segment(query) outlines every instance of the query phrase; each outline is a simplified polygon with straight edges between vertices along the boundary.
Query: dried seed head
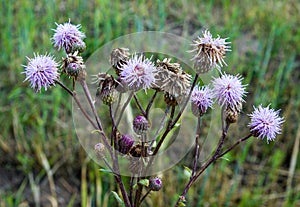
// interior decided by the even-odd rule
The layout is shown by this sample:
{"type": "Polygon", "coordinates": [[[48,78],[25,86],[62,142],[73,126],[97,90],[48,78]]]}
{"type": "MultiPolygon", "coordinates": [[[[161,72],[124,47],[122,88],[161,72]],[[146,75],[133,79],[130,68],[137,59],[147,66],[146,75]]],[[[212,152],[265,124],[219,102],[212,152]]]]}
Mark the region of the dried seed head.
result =
{"type": "Polygon", "coordinates": [[[217,38],[213,38],[211,34],[207,29],[203,33],[202,37],[198,37],[195,41],[194,39],[192,46],[195,48],[190,52],[194,52],[196,53],[193,58],[194,62],[194,69],[195,69],[197,73],[205,73],[211,70],[216,67],[218,68],[223,66],[223,64],[226,65],[226,63],[224,60],[227,51],[230,51],[230,46],[227,46],[231,42],[226,42],[227,38],[221,38],[218,36],[217,38]]]}
{"type": "Polygon", "coordinates": [[[178,97],[186,96],[190,88],[191,82],[191,75],[188,74],[184,71],[182,69],[179,63],[170,63],[171,59],[166,58],[162,61],[158,60],[157,63],[157,67],[156,84],[159,89],[171,95],[176,99],[180,98],[178,97]]]}
{"type": "Polygon", "coordinates": [[[114,49],[113,49],[110,55],[110,63],[115,69],[118,76],[120,75],[120,70],[118,69],[122,66],[120,65],[126,64],[129,59],[130,53],[128,48],[116,48],[114,49]]]}
{"type": "Polygon", "coordinates": [[[94,147],[95,154],[100,158],[103,158],[104,157],[105,147],[102,143],[97,143],[94,147]]]}

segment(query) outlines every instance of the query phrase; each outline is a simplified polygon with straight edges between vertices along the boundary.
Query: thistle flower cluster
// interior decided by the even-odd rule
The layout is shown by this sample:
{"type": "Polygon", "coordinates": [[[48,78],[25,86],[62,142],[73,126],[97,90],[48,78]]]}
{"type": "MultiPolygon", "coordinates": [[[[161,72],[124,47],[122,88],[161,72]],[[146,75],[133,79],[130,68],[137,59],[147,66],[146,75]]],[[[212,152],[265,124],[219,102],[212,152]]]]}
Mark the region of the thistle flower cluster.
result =
{"type": "MultiPolygon", "coordinates": [[[[180,119],[183,111],[188,103],[191,104],[191,112],[199,119],[209,113],[209,109],[214,107],[214,102],[222,108],[222,135],[215,153],[196,173],[198,155],[195,156],[193,172],[190,182],[194,182],[201,173],[214,161],[219,158],[229,125],[237,122],[238,115],[242,110],[242,104],[246,102],[246,86],[243,82],[243,76],[228,74],[220,70],[225,64],[226,51],[230,51],[229,42],[226,42],[227,38],[213,38],[212,34],[207,30],[191,44],[194,55],[194,67],[196,74],[193,81],[192,75],[185,71],[178,61],[167,58],[160,60],[154,60],[141,53],[135,53],[131,55],[128,48],[114,48],[108,58],[111,65],[115,70],[115,74],[100,73],[94,76],[96,85],[95,101],[93,100],[85,80],[86,72],[86,67],[81,54],[85,48],[84,38],[85,34],[80,31],[81,25],[74,25],[69,22],[62,24],[57,24],[52,40],[54,46],[59,50],[64,49],[66,56],[62,59],[61,70],[57,69],[60,64],[55,61],[54,57],[48,54],[42,55],[34,54],[34,58],[28,58],[28,64],[24,65],[26,77],[24,81],[29,81],[32,88],[37,92],[43,88],[47,89],[57,83],[70,93],[84,116],[100,134],[103,142],[94,145],[94,154],[98,158],[103,160],[114,173],[119,186],[124,187],[119,170],[118,155],[127,159],[128,169],[132,176],[145,177],[142,173],[146,172],[151,163],[152,156],[157,154],[166,137],[180,119]],[[153,131],[149,114],[156,97],[160,93],[164,97],[166,108],[164,121],[169,115],[170,119],[166,125],[163,120],[160,127],[156,132],[153,140],[148,140],[149,131],[153,131]],[[127,105],[131,103],[131,98],[121,107],[121,94],[129,91],[137,109],[131,127],[134,133],[119,133],[119,122],[127,105]],[[76,98],[76,93],[64,86],[59,79],[62,74],[73,78],[73,87],[77,80],[81,84],[95,120],[91,120],[91,117],[76,98]],[[103,129],[100,118],[95,105],[99,100],[104,104],[109,106],[109,112],[105,120],[110,118],[111,129],[103,129]],[[206,73],[214,68],[219,68],[219,77],[212,77],[211,82],[204,85],[202,81],[198,81],[199,74],[206,73]],[[136,95],[140,91],[148,91],[152,89],[155,93],[145,107],[136,95]],[[112,166],[105,160],[108,154],[113,162],[112,166]],[[160,130],[167,125],[166,130],[160,135],[160,130]],[[118,108],[122,107],[120,115],[116,112],[118,108]],[[106,136],[108,130],[111,136],[106,136]],[[170,117],[168,112],[172,108],[170,117]]],[[[279,115],[279,111],[260,105],[249,115],[250,119],[249,128],[249,137],[253,136],[262,139],[266,138],[268,142],[275,140],[276,135],[281,133],[281,127],[284,121],[279,115]]],[[[153,191],[158,191],[163,187],[161,178],[155,177],[148,177],[148,184],[143,184],[148,188],[148,192],[153,191]]],[[[140,179],[136,179],[138,184],[136,203],[138,207],[144,198],[140,198],[143,189],[140,179]]],[[[130,201],[125,199],[127,195],[123,188],[121,190],[126,206],[133,206],[128,204],[130,201]]],[[[189,183],[185,191],[179,198],[183,198],[191,184],[189,183]]],[[[179,199],[179,203],[185,199],[179,199]]],[[[233,149],[236,145],[228,149],[233,149]]]]}
{"type": "MultiPolygon", "coordinates": [[[[56,24],[57,28],[52,30],[55,32],[52,38],[53,44],[58,50],[63,48],[67,54],[67,57],[63,59],[62,67],[62,72],[67,74],[67,75],[76,79],[80,72],[85,69],[85,66],[82,57],[78,54],[85,49],[85,44],[82,40],[85,38],[85,34],[78,30],[82,27],[80,25],[76,25],[71,24],[70,21],[63,24],[56,24]]],[[[25,72],[23,72],[26,76],[25,81],[29,81],[32,88],[37,92],[41,91],[44,86],[45,90],[51,86],[55,85],[55,82],[59,80],[60,73],[58,68],[59,64],[54,57],[49,54],[41,55],[35,53],[33,58],[27,57],[28,61],[28,65],[23,65],[25,68],[25,72]]]]}

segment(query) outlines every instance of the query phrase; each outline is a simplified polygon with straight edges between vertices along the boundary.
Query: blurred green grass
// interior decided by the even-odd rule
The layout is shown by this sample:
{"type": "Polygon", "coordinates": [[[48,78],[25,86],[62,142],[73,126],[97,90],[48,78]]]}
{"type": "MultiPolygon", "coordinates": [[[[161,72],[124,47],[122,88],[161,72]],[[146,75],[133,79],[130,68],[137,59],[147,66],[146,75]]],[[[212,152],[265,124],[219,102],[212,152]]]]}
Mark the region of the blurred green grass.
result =
{"type": "MultiPolygon", "coordinates": [[[[87,36],[87,51],[83,54],[86,58],[103,44],[122,35],[134,32],[151,30],[171,32],[191,39],[208,27],[213,34],[230,37],[233,51],[228,54],[226,72],[243,74],[248,85],[248,95],[245,113],[250,113],[253,104],[271,104],[275,108],[282,108],[281,114],[286,118],[282,135],[273,143],[266,145],[255,140],[243,145],[229,155],[231,161],[222,160],[210,168],[188,195],[189,206],[292,206],[300,205],[300,170],[298,153],[292,153],[296,138],[300,136],[297,131],[300,127],[299,121],[300,103],[299,77],[300,43],[300,3],[296,0],[274,1],[247,0],[243,1],[216,0],[198,1],[171,0],[161,1],[117,1],[99,0],[87,1],[79,0],[51,1],[47,0],[35,1],[18,0],[14,1],[2,0],[0,8],[0,92],[1,96],[0,115],[1,130],[0,139],[0,157],[1,169],[0,206],[31,206],[37,203],[48,203],[72,206],[112,206],[116,205],[109,191],[116,189],[111,178],[100,173],[97,166],[86,158],[85,152],[81,149],[73,129],[71,113],[71,99],[59,88],[38,94],[34,94],[27,84],[22,82],[24,78],[22,64],[26,64],[25,56],[31,57],[34,52],[44,53],[49,52],[61,56],[52,49],[50,38],[54,32],[50,30],[55,27],[55,22],[62,23],[70,18],[73,23],[80,24],[87,36]],[[297,161],[294,174],[290,164],[292,159],[297,161]],[[45,191],[45,186],[55,186],[57,191],[45,191]],[[67,192],[59,194],[59,190],[67,192]]],[[[182,166],[178,166],[164,174],[166,185],[162,192],[151,195],[152,199],[148,201],[149,206],[169,206],[176,201],[176,189],[181,189],[186,181],[183,172],[182,166]]],[[[237,135],[238,127],[231,136],[237,135]]]]}

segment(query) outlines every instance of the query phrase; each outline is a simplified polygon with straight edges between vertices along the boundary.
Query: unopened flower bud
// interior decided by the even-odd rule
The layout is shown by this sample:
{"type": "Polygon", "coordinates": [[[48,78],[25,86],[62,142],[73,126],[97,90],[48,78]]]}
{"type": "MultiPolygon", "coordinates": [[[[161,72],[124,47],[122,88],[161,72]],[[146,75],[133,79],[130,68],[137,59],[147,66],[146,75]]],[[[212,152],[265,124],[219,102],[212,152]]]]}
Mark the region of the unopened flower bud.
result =
{"type": "Polygon", "coordinates": [[[118,141],[118,147],[117,145],[119,152],[122,152],[120,153],[125,154],[129,153],[129,152],[132,147],[134,143],[134,139],[129,135],[122,135],[122,136],[118,141]]]}
{"type": "Polygon", "coordinates": [[[66,73],[70,76],[78,76],[79,73],[82,68],[80,64],[74,63],[70,63],[70,65],[69,63],[65,69],[66,73]]]}
{"type": "Polygon", "coordinates": [[[149,188],[153,191],[159,191],[162,187],[162,182],[160,178],[156,177],[152,178],[150,178],[149,183],[149,188]]]}
{"type": "Polygon", "coordinates": [[[228,123],[233,123],[237,122],[238,116],[238,114],[237,110],[233,109],[229,107],[228,106],[225,112],[225,116],[227,124],[228,123]]]}
{"type": "Polygon", "coordinates": [[[102,143],[97,143],[94,147],[95,154],[99,157],[101,158],[104,157],[105,147],[102,143]]]}
{"type": "Polygon", "coordinates": [[[78,76],[83,74],[84,73],[83,71],[85,68],[84,61],[83,63],[83,59],[79,54],[78,56],[78,51],[77,51],[73,53],[69,53],[66,58],[63,59],[63,64],[62,66],[63,70],[68,76],[73,77],[74,77],[76,80],[78,76]]]}
{"type": "Polygon", "coordinates": [[[133,122],[133,128],[136,134],[137,133],[139,135],[145,134],[149,128],[150,126],[150,125],[147,119],[143,116],[137,115],[139,116],[136,116],[133,122]]]}
{"type": "Polygon", "coordinates": [[[72,46],[71,50],[68,52],[67,50],[68,54],[69,52],[72,53],[76,52],[77,51],[80,53],[84,52],[86,48],[86,45],[84,41],[79,41],[75,43],[72,45],[72,46]]]}
{"type": "Polygon", "coordinates": [[[104,75],[99,76],[99,82],[96,94],[96,97],[99,97],[104,104],[106,105],[110,105],[114,103],[117,99],[117,91],[115,90],[116,84],[116,82],[112,76],[107,74],[102,74],[104,75]]]}
{"type": "Polygon", "coordinates": [[[240,113],[242,109],[242,103],[240,102],[236,104],[237,105],[233,107],[227,106],[225,113],[226,122],[229,123],[233,123],[237,122],[239,112],[240,113]]]}

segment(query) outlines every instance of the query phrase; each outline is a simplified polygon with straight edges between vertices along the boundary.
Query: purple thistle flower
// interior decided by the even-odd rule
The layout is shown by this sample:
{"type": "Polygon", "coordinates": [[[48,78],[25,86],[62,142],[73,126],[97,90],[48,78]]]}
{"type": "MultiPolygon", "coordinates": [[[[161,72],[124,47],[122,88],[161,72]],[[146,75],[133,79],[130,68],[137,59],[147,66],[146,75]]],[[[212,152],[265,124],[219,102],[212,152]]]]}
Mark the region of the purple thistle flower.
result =
{"type": "Polygon", "coordinates": [[[36,92],[40,91],[43,86],[45,90],[52,85],[55,85],[55,79],[59,78],[58,69],[58,65],[52,56],[48,55],[47,54],[43,55],[34,54],[34,57],[35,58],[31,59],[27,57],[28,61],[29,61],[27,66],[23,65],[25,67],[25,71],[21,73],[25,73],[26,77],[24,81],[29,81],[31,86],[35,91],[36,92]]]}
{"type": "Polygon", "coordinates": [[[223,64],[226,65],[226,63],[224,60],[227,51],[230,51],[230,46],[227,46],[231,42],[226,42],[227,38],[221,38],[218,36],[217,38],[213,38],[211,34],[207,29],[203,33],[202,37],[198,37],[198,39],[193,41],[192,47],[193,45],[194,49],[189,52],[196,52],[195,56],[191,59],[194,60],[194,67],[197,73],[205,73],[211,70],[216,67],[217,68],[223,67],[223,64]]]}
{"type": "Polygon", "coordinates": [[[74,52],[73,49],[79,50],[78,47],[85,47],[83,40],[85,38],[85,34],[78,29],[82,28],[80,24],[76,25],[71,24],[70,21],[63,24],[59,24],[55,23],[57,26],[57,28],[52,30],[55,31],[55,32],[52,38],[54,46],[59,49],[64,48],[67,53],[74,52]]]}
{"type": "Polygon", "coordinates": [[[265,137],[267,138],[267,142],[272,141],[275,139],[276,135],[281,133],[281,126],[284,121],[284,119],[283,118],[279,116],[279,110],[277,111],[274,110],[269,108],[270,105],[266,106],[268,107],[263,108],[260,104],[257,109],[254,106],[254,111],[248,116],[251,118],[251,122],[249,124],[250,130],[253,135],[253,136],[258,137],[262,139],[265,137]]]}
{"type": "Polygon", "coordinates": [[[191,95],[191,97],[192,111],[195,116],[202,116],[205,112],[206,114],[207,109],[212,107],[213,102],[212,98],[213,98],[212,90],[206,86],[201,87],[199,86],[195,86],[191,95]]]}
{"type": "Polygon", "coordinates": [[[214,78],[212,83],[213,85],[213,89],[212,91],[215,98],[219,105],[227,107],[236,108],[240,108],[241,101],[242,102],[244,102],[243,96],[244,96],[246,92],[245,89],[245,85],[242,85],[241,81],[243,78],[238,75],[236,76],[224,74],[222,76],[218,78],[214,78]]]}
{"type": "Polygon", "coordinates": [[[130,89],[135,91],[139,90],[143,88],[145,90],[155,85],[154,83],[155,81],[155,74],[157,70],[153,63],[142,55],[138,56],[139,55],[135,55],[127,61],[127,63],[121,65],[120,70],[121,70],[120,77],[129,88],[130,89]]]}

